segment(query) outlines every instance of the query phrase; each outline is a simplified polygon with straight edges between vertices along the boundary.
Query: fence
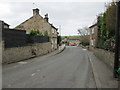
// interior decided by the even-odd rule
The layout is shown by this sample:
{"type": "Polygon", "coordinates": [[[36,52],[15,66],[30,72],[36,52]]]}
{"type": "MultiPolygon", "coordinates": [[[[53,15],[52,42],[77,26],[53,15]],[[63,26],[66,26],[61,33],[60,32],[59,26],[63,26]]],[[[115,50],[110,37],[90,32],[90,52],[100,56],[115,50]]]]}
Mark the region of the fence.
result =
{"type": "Polygon", "coordinates": [[[49,37],[47,36],[34,36],[26,34],[26,31],[22,30],[8,29],[4,29],[2,33],[2,35],[4,42],[4,46],[5,48],[16,47],[26,46],[33,43],[38,43],[49,42],[49,37]]]}
{"type": "Polygon", "coordinates": [[[30,43],[40,43],[49,42],[49,37],[47,36],[37,36],[27,35],[29,40],[27,41],[30,43]]]}

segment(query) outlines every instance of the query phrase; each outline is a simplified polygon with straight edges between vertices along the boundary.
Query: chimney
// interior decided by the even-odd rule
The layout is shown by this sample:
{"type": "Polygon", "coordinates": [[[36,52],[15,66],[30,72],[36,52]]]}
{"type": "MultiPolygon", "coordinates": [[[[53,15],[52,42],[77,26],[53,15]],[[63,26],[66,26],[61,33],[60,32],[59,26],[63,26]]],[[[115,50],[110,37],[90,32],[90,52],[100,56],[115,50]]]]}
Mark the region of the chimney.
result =
{"type": "Polygon", "coordinates": [[[48,23],[49,17],[48,19],[48,14],[49,13],[45,14],[45,18],[44,18],[48,23]]]}
{"type": "Polygon", "coordinates": [[[37,8],[35,9],[33,9],[33,16],[38,15],[39,15],[39,9],[37,8]]]}

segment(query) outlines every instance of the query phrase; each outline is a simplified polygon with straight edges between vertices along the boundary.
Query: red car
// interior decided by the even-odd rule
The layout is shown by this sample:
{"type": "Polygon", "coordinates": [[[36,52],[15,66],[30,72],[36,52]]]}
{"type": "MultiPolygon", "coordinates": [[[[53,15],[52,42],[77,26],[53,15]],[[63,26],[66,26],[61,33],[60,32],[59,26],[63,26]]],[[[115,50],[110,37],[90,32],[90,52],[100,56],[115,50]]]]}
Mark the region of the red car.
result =
{"type": "Polygon", "coordinates": [[[77,44],[70,44],[70,46],[77,46],[77,44]]]}

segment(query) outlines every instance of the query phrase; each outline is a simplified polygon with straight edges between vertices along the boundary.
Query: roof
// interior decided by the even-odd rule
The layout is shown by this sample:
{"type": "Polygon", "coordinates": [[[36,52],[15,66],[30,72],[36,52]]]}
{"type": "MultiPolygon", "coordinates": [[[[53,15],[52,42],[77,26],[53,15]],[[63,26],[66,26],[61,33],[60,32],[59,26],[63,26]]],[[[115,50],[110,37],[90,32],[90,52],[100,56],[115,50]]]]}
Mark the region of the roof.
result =
{"type": "Polygon", "coordinates": [[[96,24],[98,23],[94,24],[88,28],[91,28],[98,25],[96,24]]]}
{"type": "Polygon", "coordinates": [[[4,25],[10,26],[10,25],[4,22],[4,25]]]}
{"type": "MultiPolygon", "coordinates": [[[[23,24],[34,17],[33,15],[32,17],[31,17],[18,25],[14,28],[16,28],[22,24],[23,24]]],[[[54,26],[53,26],[54,25],[49,23],[50,22],[45,22],[48,23],[50,25],[51,25],[51,27],[52,27],[57,30],[59,29],[54,26]]],[[[44,19],[42,16],[40,17],[43,19],[44,19]]],[[[39,14],[39,16],[40,16],[40,15],[39,14]]]]}
{"type": "Polygon", "coordinates": [[[57,30],[59,29],[57,28],[54,26],[53,25],[53,24],[51,24],[51,27],[57,30]]]}
{"type": "Polygon", "coordinates": [[[0,21],[4,23],[4,25],[10,26],[10,25],[1,20],[0,21]]]}

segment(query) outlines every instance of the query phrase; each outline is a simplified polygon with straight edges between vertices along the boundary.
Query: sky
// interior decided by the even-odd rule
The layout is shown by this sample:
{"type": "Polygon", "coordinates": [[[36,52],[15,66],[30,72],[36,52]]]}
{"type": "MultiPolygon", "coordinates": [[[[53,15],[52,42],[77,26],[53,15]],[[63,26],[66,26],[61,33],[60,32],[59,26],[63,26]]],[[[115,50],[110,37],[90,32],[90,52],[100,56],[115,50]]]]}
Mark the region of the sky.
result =
{"type": "Polygon", "coordinates": [[[39,8],[40,12],[39,10],[40,15],[44,17],[44,16],[47,12],[49,16],[49,22],[55,26],[57,28],[59,28],[59,30],[62,36],[67,36],[78,35],[77,29],[85,27],[88,27],[96,22],[97,15],[105,11],[105,4],[106,2],[110,2],[110,0],[96,2],[91,0],[92,1],[86,2],[88,1],[79,1],[75,0],[71,1],[60,1],[58,0],[58,2],[45,0],[43,1],[25,1],[27,0],[19,1],[12,1],[6,2],[8,1],[4,0],[4,2],[1,2],[0,5],[0,20],[2,20],[9,24],[11,29],[12,28],[13,28],[29,18],[33,15],[32,9],[37,8],[39,8]]]}

